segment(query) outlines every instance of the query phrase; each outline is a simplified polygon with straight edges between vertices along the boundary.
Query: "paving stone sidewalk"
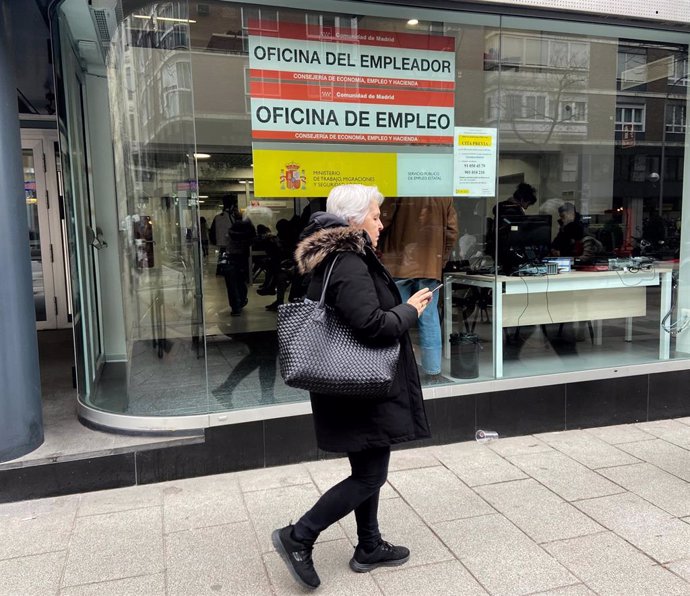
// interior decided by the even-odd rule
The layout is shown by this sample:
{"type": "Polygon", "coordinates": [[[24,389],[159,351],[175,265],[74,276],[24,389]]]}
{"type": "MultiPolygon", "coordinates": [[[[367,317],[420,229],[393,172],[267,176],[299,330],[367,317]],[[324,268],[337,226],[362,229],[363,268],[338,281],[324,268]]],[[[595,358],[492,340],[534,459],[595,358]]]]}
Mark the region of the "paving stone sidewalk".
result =
{"type": "MultiPolygon", "coordinates": [[[[502,439],[483,445],[471,442],[393,452],[389,479],[382,492],[380,516],[384,539],[409,546],[413,555],[406,566],[357,575],[347,567],[357,537],[352,515],[324,533],[315,547],[314,560],[323,583],[316,593],[339,595],[502,595],[547,594],[556,596],[609,595],[690,595],[690,418],[502,439]]],[[[269,595],[302,594],[271,545],[270,531],[297,518],[324,491],[348,473],[347,460],[337,459],[48,499],[0,505],[0,595],[41,595],[269,595]]]]}

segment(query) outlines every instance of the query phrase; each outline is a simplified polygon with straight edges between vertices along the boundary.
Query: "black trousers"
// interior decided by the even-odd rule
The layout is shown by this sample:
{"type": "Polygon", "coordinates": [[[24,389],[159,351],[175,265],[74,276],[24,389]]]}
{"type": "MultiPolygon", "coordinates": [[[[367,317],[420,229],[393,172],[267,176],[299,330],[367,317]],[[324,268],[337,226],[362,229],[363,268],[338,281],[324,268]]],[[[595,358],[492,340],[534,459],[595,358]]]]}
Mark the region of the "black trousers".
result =
{"type": "Polygon", "coordinates": [[[313,507],[298,520],[294,527],[293,533],[296,540],[312,544],[323,530],[353,511],[356,519],[359,545],[368,550],[374,548],[381,539],[378,523],[378,509],[380,489],[386,481],[390,457],[390,447],[381,447],[348,454],[351,467],[351,475],[324,493],[313,507]]]}
{"type": "Polygon", "coordinates": [[[240,312],[247,303],[248,290],[247,289],[248,267],[248,258],[244,258],[242,255],[238,256],[233,255],[229,259],[224,271],[225,282],[229,305],[233,312],[240,312]]]}

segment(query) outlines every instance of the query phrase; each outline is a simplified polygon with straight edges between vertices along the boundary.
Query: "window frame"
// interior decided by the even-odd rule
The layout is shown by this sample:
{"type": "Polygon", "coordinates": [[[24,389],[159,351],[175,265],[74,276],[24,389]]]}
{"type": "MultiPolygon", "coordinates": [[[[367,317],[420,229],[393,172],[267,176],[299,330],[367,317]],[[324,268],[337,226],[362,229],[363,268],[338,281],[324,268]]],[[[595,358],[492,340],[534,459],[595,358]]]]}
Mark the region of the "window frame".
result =
{"type": "Polygon", "coordinates": [[[615,107],[615,132],[624,132],[624,125],[632,125],[634,133],[644,133],[646,130],[646,104],[622,103],[617,103],[615,107]],[[634,118],[629,120],[623,119],[624,118],[619,119],[618,115],[620,110],[624,113],[623,111],[628,109],[633,110],[640,110],[642,116],[640,122],[635,122],[634,118]]]}

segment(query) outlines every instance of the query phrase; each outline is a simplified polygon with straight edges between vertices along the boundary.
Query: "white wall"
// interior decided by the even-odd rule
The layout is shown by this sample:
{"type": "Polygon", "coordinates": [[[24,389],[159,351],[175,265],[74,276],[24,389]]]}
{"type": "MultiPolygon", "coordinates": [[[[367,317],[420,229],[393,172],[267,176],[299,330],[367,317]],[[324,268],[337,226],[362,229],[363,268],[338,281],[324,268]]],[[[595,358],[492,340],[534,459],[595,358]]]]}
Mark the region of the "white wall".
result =
{"type": "MultiPolygon", "coordinates": [[[[558,10],[581,13],[590,13],[608,16],[613,15],[625,17],[633,16],[639,18],[662,21],[690,22],[690,3],[686,0],[659,0],[653,3],[646,0],[481,0],[481,3],[491,3],[504,5],[558,10]]],[[[469,0],[474,3],[480,0],[469,0]]]]}

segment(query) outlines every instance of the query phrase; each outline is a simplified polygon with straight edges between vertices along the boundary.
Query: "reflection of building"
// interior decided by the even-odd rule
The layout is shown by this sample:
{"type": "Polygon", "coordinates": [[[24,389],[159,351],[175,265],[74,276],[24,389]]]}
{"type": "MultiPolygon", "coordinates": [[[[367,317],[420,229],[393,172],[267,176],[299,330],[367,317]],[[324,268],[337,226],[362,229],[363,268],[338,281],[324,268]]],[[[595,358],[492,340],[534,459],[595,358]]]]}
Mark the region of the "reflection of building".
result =
{"type": "Polygon", "coordinates": [[[579,39],[522,33],[518,32],[501,34],[497,32],[487,35],[484,68],[486,72],[486,120],[489,125],[495,125],[500,121],[500,132],[510,140],[541,145],[553,142],[579,142],[587,138],[589,74],[590,68],[590,43],[579,39]]]}
{"type": "Polygon", "coordinates": [[[688,71],[687,47],[656,47],[652,44],[631,44],[619,47],[617,78],[618,89],[615,118],[616,138],[614,209],[623,209],[630,221],[633,237],[642,237],[648,233],[644,226],[656,213],[663,218],[666,230],[665,246],[656,248],[672,255],[678,250],[684,157],[688,71]]]}
{"type": "Polygon", "coordinates": [[[518,175],[537,186],[542,200],[555,198],[574,202],[582,213],[596,213],[611,207],[611,176],[604,174],[613,170],[613,124],[608,115],[613,116],[615,103],[615,55],[609,42],[579,36],[508,30],[488,34],[485,40],[484,67],[486,84],[485,115],[486,125],[499,127],[503,149],[499,163],[499,178],[506,183],[500,186],[499,196],[507,196],[518,175]]]}
{"type": "Polygon", "coordinates": [[[485,123],[498,127],[502,138],[504,168],[500,175],[510,177],[509,156],[512,151],[516,160],[530,164],[517,169],[532,168],[543,199],[555,197],[574,202],[583,213],[594,216],[594,223],[606,220],[605,213],[623,211],[632,236],[642,236],[644,223],[653,210],[663,212],[669,232],[677,236],[686,114],[687,68],[687,49],[651,43],[621,43],[615,47],[605,40],[584,40],[578,37],[515,31],[487,33],[484,52],[485,90],[485,123]]]}

